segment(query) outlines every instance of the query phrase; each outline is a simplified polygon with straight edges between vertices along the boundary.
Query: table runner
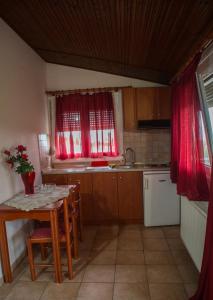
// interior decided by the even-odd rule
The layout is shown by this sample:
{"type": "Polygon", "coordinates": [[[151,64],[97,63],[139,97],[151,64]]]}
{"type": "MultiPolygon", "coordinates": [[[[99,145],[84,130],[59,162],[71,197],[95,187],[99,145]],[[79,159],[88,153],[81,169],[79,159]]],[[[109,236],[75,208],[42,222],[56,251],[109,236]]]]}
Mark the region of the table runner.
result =
{"type": "Polygon", "coordinates": [[[69,195],[69,191],[72,186],[56,186],[56,187],[44,190],[40,190],[39,188],[35,188],[35,194],[29,195],[25,195],[23,192],[18,194],[14,196],[10,199],[4,202],[4,204],[26,211],[28,211],[45,206],[46,205],[53,203],[69,195]]]}

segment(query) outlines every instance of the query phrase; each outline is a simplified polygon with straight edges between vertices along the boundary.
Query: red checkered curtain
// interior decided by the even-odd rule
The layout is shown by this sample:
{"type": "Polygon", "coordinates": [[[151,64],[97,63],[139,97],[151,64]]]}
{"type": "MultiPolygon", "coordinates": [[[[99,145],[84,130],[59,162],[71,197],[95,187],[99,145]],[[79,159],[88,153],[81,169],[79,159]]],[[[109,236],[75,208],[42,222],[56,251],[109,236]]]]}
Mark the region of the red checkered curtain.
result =
{"type": "Polygon", "coordinates": [[[108,92],[103,93],[87,94],[74,94],[62,96],[58,96],[56,99],[56,128],[55,135],[56,157],[57,158],[62,160],[70,158],[87,157],[92,157],[94,158],[106,156],[118,156],[116,137],[114,113],[112,94],[108,92]]]}

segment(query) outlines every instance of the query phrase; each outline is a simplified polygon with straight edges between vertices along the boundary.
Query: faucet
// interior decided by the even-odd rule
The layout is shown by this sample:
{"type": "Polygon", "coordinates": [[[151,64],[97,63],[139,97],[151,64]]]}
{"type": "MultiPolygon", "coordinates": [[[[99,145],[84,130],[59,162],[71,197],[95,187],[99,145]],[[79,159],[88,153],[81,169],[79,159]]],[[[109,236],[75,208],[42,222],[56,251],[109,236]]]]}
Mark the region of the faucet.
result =
{"type": "Polygon", "coordinates": [[[125,165],[134,165],[135,161],[135,151],[131,148],[129,147],[125,149],[125,152],[123,156],[124,156],[125,161],[125,165]],[[131,154],[131,158],[130,156],[128,160],[128,152],[132,153],[131,154]]]}

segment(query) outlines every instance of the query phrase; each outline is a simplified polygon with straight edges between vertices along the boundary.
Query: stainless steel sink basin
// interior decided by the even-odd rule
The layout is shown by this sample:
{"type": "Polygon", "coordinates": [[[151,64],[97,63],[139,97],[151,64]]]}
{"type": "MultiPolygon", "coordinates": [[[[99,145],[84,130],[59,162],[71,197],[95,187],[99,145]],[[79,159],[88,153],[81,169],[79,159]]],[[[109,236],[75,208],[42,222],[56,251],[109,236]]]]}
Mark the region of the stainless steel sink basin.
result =
{"type": "Polygon", "coordinates": [[[121,165],[114,167],[117,169],[127,169],[134,168],[134,166],[126,165],[121,165]]]}
{"type": "Polygon", "coordinates": [[[112,168],[109,166],[95,166],[93,167],[87,167],[84,169],[89,170],[109,170],[112,168]]]}

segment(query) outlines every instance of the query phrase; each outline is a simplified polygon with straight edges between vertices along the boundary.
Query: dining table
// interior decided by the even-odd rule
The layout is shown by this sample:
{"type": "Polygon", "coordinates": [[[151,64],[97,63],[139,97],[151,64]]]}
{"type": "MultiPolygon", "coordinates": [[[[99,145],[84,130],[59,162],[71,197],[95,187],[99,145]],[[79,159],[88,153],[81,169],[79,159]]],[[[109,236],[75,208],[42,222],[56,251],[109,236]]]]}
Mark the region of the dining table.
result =
{"type": "MultiPolygon", "coordinates": [[[[60,211],[63,207],[63,201],[64,197],[69,195],[72,190],[72,186],[65,186],[66,190],[60,193],[60,188],[57,188],[58,193],[55,193],[55,196],[50,196],[55,192],[52,188],[48,191],[40,193],[40,195],[38,191],[36,195],[24,195],[24,193],[19,193],[16,198],[12,198],[5,202],[0,205],[0,245],[1,261],[3,274],[3,278],[5,283],[11,283],[13,280],[13,276],[11,268],[6,226],[6,222],[21,219],[44,221],[48,221],[50,223],[52,239],[53,260],[55,273],[55,283],[61,283],[63,279],[62,276],[62,272],[60,250],[59,234],[58,217],[60,211]],[[33,202],[29,202],[28,209],[26,209],[27,205],[23,208],[18,208],[20,202],[27,203],[27,201],[31,201],[35,198],[46,199],[47,197],[47,193],[50,200],[45,202],[51,202],[40,207],[33,208],[33,202]]],[[[39,205],[42,205],[42,201],[40,199],[39,205]]]]}

